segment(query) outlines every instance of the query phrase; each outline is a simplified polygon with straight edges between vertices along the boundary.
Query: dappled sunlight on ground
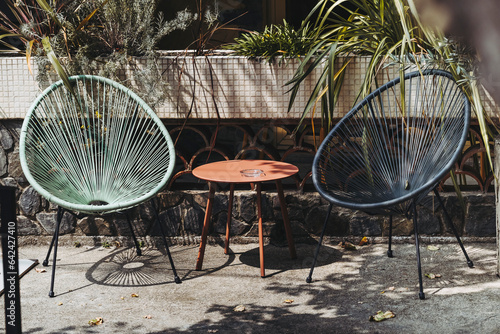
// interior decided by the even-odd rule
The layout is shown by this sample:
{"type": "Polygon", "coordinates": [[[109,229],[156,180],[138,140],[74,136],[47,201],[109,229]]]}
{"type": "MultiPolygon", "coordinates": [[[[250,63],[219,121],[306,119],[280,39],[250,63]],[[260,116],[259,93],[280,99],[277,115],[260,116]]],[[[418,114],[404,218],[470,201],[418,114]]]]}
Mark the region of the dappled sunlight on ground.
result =
{"type": "MultiPolygon", "coordinates": [[[[500,322],[497,310],[500,306],[500,281],[496,276],[496,244],[465,244],[466,248],[476,268],[468,268],[460,248],[454,244],[433,245],[438,249],[432,250],[421,244],[422,273],[441,274],[440,278],[423,278],[427,300],[418,300],[418,281],[415,248],[412,244],[394,244],[394,259],[386,256],[387,246],[379,244],[363,246],[351,251],[336,245],[327,245],[322,248],[312,283],[305,283],[316,245],[297,244],[297,259],[291,259],[287,247],[265,246],[266,278],[260,278],[258,244],[234,244],[229,255],[224,255],[222,245],[209,245],[206,250],[203,271],[194,271],[198,246],[172,246],[171,251],[183,284],[175,284],[169,262],[161,249],[145,249],[142,257],[136,257],[134,249],[120,248],[116,249],[60,247],[54,298],[47,297],[51,273],[38,273],[32,270],[21,281],[24,333],[268,333],[405,333],[428,332],[451,333],[464,332],[495,333],[500,322]],[[379,310],[394,312],[397,317],[378,323],[367,320],[379,310]],[[104,324],[89,328],[88,320],[103,316],[104,324]],[[454,319],[451,325],[442,319],[454,319]]],[[[20,258],[42,258],[46,251],[45,247],[31,247],[20,250],[20,258]]]]}

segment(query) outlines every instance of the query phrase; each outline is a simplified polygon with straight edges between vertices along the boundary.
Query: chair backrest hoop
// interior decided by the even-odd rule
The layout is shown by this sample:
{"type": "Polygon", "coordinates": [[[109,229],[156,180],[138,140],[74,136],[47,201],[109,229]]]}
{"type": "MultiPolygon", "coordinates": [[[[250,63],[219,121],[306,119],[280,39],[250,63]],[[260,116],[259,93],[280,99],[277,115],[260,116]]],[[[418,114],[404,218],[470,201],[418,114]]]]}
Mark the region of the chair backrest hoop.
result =
{"type": "MultiPolygon", "coordinates": [[[[378,88],[361,101],[340,120],[329,133],[321,144],[313,161],[312,174],[313,183],[320,194],[332,204],[352,209],[375,213],[390,209],[402,203],[407,202],[415,197],[425,195],[437,185],[452,168],[461,153],[466,141],[470,122],[470,115],[471,111],[470,102],[460,88],[461,95],[459,99],[463,99],[463,113],[464,123],[461,132],[460,141],[456,143],[452,156],[443,168],[424,184],[407,192],[404,196],[389,199],[385,201],[362,203],[347,200],[340,198],[325,190],[323,186],[320,173],[318,172],[322,158],[320,153],[325,150],[341,128],[347,124],[358,112],[364,108],[374,100],[380,97],[382,93],[401,83],[399,77],[378,88]]],[[[405,81],[414,78],[426,76],[433,76],[446,78],[454,82],[453,75],[446,71],[435,69],[429,69],[409,73],[404,76],[405,81]]]]}
{"type": "Polygon", "coordinates": [[[76,203],[67,200],[48,191],[39,182],[33,174],[32,166],[28,160],[27,153],[27,135],[30,129],[31,122],[34,121],[36,111],[44,102],[47,97],[59,90],[65,90],[69,93],[62,80],[53,84],[43,91],[35,100],[31,106],[24,120],[20,136],[20,147],[19,152],[21,165],[25,176],[27,180],[35,190],[49,201],[69,210],[85,213],[94,214],[101,214],[125,210],[138,205],[154,196],[165,187],[173,172],[175,161],[175,150],[173,142],[165,126],[152,109],[136,94],[125,86],[106,78],[90,75],[76,75],[69,78],[71,84],[76,85],[80,83],[84,84],[88,83],[93,84],[107,85],[115,89],[129,98],[137,105],[137,108],[142,108],[141,112],[148,117],[148,121],[155,125],[155,130],[160,132],[163,139],[163,141],[168,148],[168,166],[160,181],[151,185],[138,198],[131,198],[121,202],[106,204],[88,204],[76,203]]]}

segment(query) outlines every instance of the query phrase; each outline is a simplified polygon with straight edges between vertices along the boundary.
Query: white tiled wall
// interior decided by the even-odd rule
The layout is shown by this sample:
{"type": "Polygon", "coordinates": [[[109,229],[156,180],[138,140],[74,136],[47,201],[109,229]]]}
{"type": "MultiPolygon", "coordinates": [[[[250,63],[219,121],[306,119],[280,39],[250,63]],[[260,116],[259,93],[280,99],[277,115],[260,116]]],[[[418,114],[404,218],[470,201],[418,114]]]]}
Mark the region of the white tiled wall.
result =
{"type": "MultiPolygon", "coordinates": [[[[206,119],[217,117],[217,109],[222,119],[275,119],[282,118],[299,119],[320,74],[320,70],[315,71],[304,82],[291,111],[287,113],[289,98],[289,86],[285,85],[293,76],[298,65],[298,61],[289,61],[287,65],[270,64],[248,60],[244,57],[212,56],[208,57],[181,57],[167,56],[160,59],[160,64],[165,72],[164,78],[170,86],[170,94],[163,104],[156,107],[156,112],[163,119],[184,119],[189,111],[194,93],[195,99],[191,117],[206,119]]],[[[23,118],[35,97],[41,92],[35,81],[36,67],[32,65],[34,75],[29,73],[26,59],[21,57],[0,57],[0,118],[23,118]]],[[[350,61],[334,117],[341,117],[352,108],[361,83],[369,63],[369,59],[365,57],[357,57],[350,61]]],[[[396,67],[383,70],[379,77],[379,82],[385,82],[398,76],[396,67]]],[[[486,108],[491,116],[495,117],[495,106],[491,103],[485,103],[486,108]]],[[[143,66],[144,59],[135,59],[135,66],[143,66]]],[[[130,68],[122,70],[125,77],[130,68]]],[[[314,116],[321,117],[318,110],[314,116]]]]}
{"type": "Polygon", "coordinates": [[[29,72],[26,58],[18,57],[0,57],[0,118],[23,118],[32,102],[41,91],[39,90],[35,80],[36,70],[32,62],[33,75],[29,72]]]}

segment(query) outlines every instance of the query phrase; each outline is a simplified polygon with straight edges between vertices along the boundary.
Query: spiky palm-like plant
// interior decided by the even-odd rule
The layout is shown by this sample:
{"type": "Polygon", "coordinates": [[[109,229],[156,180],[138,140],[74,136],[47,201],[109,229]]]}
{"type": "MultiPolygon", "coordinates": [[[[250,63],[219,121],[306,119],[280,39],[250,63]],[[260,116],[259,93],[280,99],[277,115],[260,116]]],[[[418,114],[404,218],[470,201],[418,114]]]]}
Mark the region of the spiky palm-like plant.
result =
{"type": "MultiPolygon", "coordinates": [[[[437,67],[450,71],[461,85],[471,101],[481,129],[483,140],[487,144],[491,134],[487,122],[487,116],[483,111],[479,85],[476,78],[473,74],[476,66],[476,60],[473,54],[435,28],[426,26],[420,21],[417,9],[413,0],[320,0],[304,22],[313,24],[313,28],[316,32],[316,44],[302,61],[294,77],[290,80],[291,94],[289,109],[293,105],[297,92],[307,76],[314,70],[320,69],[321,74],[304,109],[301,122],[319,106],[322,114],[322,128],[327,132],[334,124],[333,115],[349,62],[355,57],[362,55],[371,58],[357,98],[363,97],[370,92],[373,84],[377,85],[376,76],[380,69],[391,63],[398,66],[401,78],[409,64],[422,68],[437,67]]],[[[489,147],[485,145],[489,154],[489,147]]]]}

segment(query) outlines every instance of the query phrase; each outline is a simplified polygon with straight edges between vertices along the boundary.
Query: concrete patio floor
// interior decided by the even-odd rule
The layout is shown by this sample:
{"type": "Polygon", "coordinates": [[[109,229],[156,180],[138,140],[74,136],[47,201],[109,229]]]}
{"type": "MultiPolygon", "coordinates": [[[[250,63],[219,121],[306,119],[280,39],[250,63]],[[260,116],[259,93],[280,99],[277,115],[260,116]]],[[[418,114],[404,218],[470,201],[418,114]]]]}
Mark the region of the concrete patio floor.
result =
{"type": "MultiPolygon", "coordinates": [[[[394,244],[394,258],[387,258],[385,244],[371,244],[350,252],[334,244],[323,247],[311,284],[305,283],[315,245],[297,244],[298,259],[290,260],[287,247],[265,246],[266,278],[259,277],[258,244],[232,245],[233,254],[225,256],[220,245],[207,245],[203,271],[194,271],[198,246],[172,246],[171,250],[182,284],[175,284],[166,257],[155,248],[146,248],[142,257],[137,257],[132,248],[72,247],[59,247],[54,299],[48,297],[51,266],[44,272],[30,271],[20,280],[23,333],[433,333],[500,333],[500,281],[496,275],[496,245],[492,243],[470,243],[464,244],[476,267],[469,269],[458,245],[454,244],[434,244],[439,250],[429,250],[426,244],[420,244],[423,273],[441,274],[441,278],[431,279],[424,277],[425,300],[418,300],[418,283],[414,244],[394,244]],[[369,317],[379,311],[394,311],[396,317],[380,322],[370,322],[369,317]],[[88,322],[99,317],[103,319],[102,325],[90,326],[88,322]]],[[[42,263],[47,246],[21,246],[19,258],[37,259],[42,263]]],[[[2,312],[0,330],[4,331],[3,296],[0,304],[2,312]]]]}

